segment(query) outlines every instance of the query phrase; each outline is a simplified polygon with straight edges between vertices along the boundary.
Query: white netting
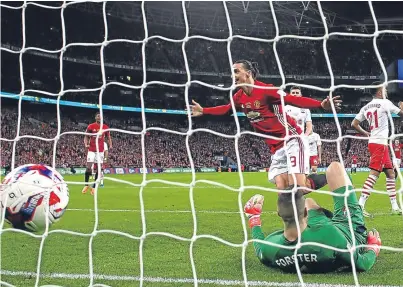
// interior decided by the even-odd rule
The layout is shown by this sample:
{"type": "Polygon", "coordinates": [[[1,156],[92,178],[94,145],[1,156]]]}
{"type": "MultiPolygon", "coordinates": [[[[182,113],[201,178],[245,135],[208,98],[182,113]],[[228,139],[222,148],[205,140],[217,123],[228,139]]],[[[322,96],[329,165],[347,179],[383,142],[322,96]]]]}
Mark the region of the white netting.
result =
{"type": "MultiPolygon", "coordinates": [[[[122,232],[98,229],[98,216],[97,191],[94,196],[95,214],[95,222],[93,232],[89,234],[56,229],[49,231],[47,227],[43,235],[35,235],[27,232],[9,228],[4,229],[4,213],[0,228],[0,235],[6,232],[16,232],[25,233],[33,237],[41,238],[36,274],[30,274],[36,277],[35,286],[38,286],[41,275],[41,261],[44,243],[48,235],[52,233],[64,233],[79,236],[90,237],[89,250],[89,272],[90,286],[107,286],[100,284],[94,284],[94,278],[109,278],[93,274],[93,240],[96,234],[103,233],[111,233],[120,235],[139,241],[140,277],[129,277],[123,280],[138,280],[141,286],[150,279],[144,277],[143,254],[143,244],[147,236],[154,235],[160,235],[169,237],[182,241],[190,242],[190,259],[193,275],[193,282],[177,280],[176,282],[193,283],[195,287],[200,283],[209,283],[208,280],[198,279],[193,253],[193,247],[196,240],[202,238],[208,238],[216,240],[229,246],[242,248],[242,264],[243,282],[236,282],[235,285],[257,285],[248,281],[245,259],[247,246],[254,241],[271,245],[268,242],[248,239],[248,232],[243,211],[242,193],[247,189],[274,192],[279,190],[257,186],[245,186],[242,171],[238,169],[240,187],[236,188],[217,182],[206,180],[196,180],[195,169],[188,138],[195,132],[206,132],[219,136],[235,140],[235,146],[237,165],[241,166],[238,144],[240,136],[247,134],[267,138],[274,138],[269,136],[246,131],[241,132],[240,126],[232,97],[232,92],[237,86],[233,80],[232,86],[227,88],[214,86],[200,81],[191,80],[187,57],[185,49],[187,42],[191,39],[201,39],[218,42],[226,42],[230,66],[232,66],[232,60],[230,47],[233,39],[237,38],[246,40],[273,43],[274,53],[281,77],[282,83],[279,88],[283,90],[288,86],[297,85],[302,87],[330,93],[330,98],[336,88],[374,88],[384,86],[390,83],[403,82],[398,80],[388,81],[386,70],[377,46],[377,39],[381,34],[390,33],[403,34],[403,31],[393,30],[378,30],[378,24],[371,1],[368,2],[372,17],[375,24],[375,32],[371,34],[364,34],[339,32],[329,33],[327,25],[320,1],[317,4],[325,31],[324,35],[319,37],[288,35],[279,36],[279,29],[272,1],[270,1],[270,8],[275,25],[276,35],[273,39],[262,39],[233,34],[231,21],[225,0],[223,5],[230,35],[225,39],[218,39],[202,36],[189,36],[189,27],[185,5],[185,1],[181,1],[186,29],[185,38],[177,40],[159,36],[148,36],[148,30],[145,9],[145,1],[141,5],[145,36],[142,41],[136,41],[124,39],[108,40],[108,26],[106,10],[106,2],[98,1],[86,1],[103,3],[104,37],[103,43],[71,43],[66,45],[66,33],[64,15],[66,7],[82,2],[65,2],[59,7],[25,1],[21,7],[13,7],[2,3],[1,7],[9,9],[22,9],[22,34],[23,38],[21,50],[15,51],[1,47],[2,51],[19,54],[21,90],[18,105],[18,117],[16,137],[12,140],[0,138],[5,141],[13,141],[13,151],[11,168],[15,168],[16,143],[23,138],[33,138],[38,140],[54,142],[53,167],[56,167],[56,145],[62,135],[72,134],[87,135],[82,132],[61,132],[60,105],[60,98],[66,93],[71,92],[82,93],[86,92],[99,91],[99,103],[102,126],[103,122],[102,96],[107,86],[115,85],[133,89],[140,89],[143,128],[141,132],[135,132],[118,129],[108,129],[112,131],[140,135],[141,139],[143,168],[146,169],[145,146],[145,136],[148,131],[155,130],[186,136],[186,148],[192,171],[192,181],[188,184],[157,179],[147,180],[145,172],[141,184],[137,184],[114,178],[108,178],[108,180],[127,184],[140,188],[140,196],[142,235],[138,237],[122,232]],[[188,112],[189,127],[187,133],[155,127],[146,129],[146,122],[144,100],[144,89],[150,84],[157,84],[175,87],[185,87],[185,97],[186,105],[189,112],[189,104],[188,95],[190,84],[197,84],[224,91],[228,91],[231,102],[237,129],[236,135],[232,136],[223,134],[204,128],[192,129],[192,119],[188,112]],[[197,235],[197,220],[193,197],[193,189],[197,183],[205,183],[238,192],[239,213],[242,219],[244,242],[240,244],[235,244],[211,235],[197,235]],[[349,85],[335,85],[333,73],[327,50],[327,42],[330,36],[337,36],[373,37],[374,49],[384,76],[384,84],[377,86],[349,85]],[[193,223],[193,235],[190,239],[163,232],[147,232],[143,195],[144,188],[149,184],[154,182],[189,188],[189,193],[193,223]],[[278,41],[286,38],[303,39],[308,40],[323,41],[323,50],[332,83],[328,89],[315,86],[297,83],[286,83],[279,56],[276,49],[278,41]],[[147,42],[153,39],[159,39],[170,42],[182,43],[182,49],[188,81],[184,84],[177,84],[157,81],[147,82],[146,75],[146,56],[145,51],[147,42]],[[63,71],[63,54],[69,48],[75,46],[89,46],[100,47],[100,55],[103,86],[93,89],[64,90],[63,71]],[[22,95],[33,92],[57,97],[57,135],[52,139],[35,136],[20,135],[22,95]],[[143,82],[141,86],[134,86],[117,82],[106,82],[104,59],[104,48],[109,44],[115,42],[125,42],[135,44],[142,44],[142,54],[143,82]],[[26,47],[25,16],[25,11],[30,4],[44,8],[60,10],[62,23],[63,47],[58,50],[49,50],[33,47],[26,47]],[[60,53],[60,74],[61,88],[59,93],[55,94],[39,90],[25,90],[23,71],[23,54],[30,50],[51,53],[60,53]]],[[[328,143],[336,141],[338,155],[343,166],[343,158],[341,154],[341,141],[345,138],[360,139],[359,137],[343,135],[333,103],[332,108],[334,119],[338,129],[338,140],[323,140],[328,143]]],[[[342,252],[352,252],[358,247],[353,237],[353,246],[347,251],[316,243],[301,243],[299,238],[294,255],[302,245],[314,245],[331,249],[342,252]]],[[[301,286],[305,285],[300,271],[298,260],[295,261],[301,286]]],[[[402,252],[403,248],[396,248],[384,246],[381,249],[402,252]]],[[[355,265],[353,264],[353,273],[355,284],[359,286],[355,265]]],[[[391,140],[403,134],[395,135],[394,124],[391,124],[392,131],[391,140]]],[[[398,192],[400,204],[402,206],[402,187],[398,192]]],[[[321,191],[315,192],[338,196],[343,195],[321,191]]],[[[84,182],[66,182],[71,185],[82,185],[84,182]]],[[[351,220],[349,215],[350,232],[353,233],[351,220]]],[[[393,123],[392,117],[389,113],[389,121],[393,123]]],[[[348,193],[344,196],[346,206],[348,193]]],[[[385,193],[375,189],[374,193],[385,193]]],[[[0,282],[7,286],[12,286],[5,282],[0,282]]],[[[402,176],[399,172],[399,177],[402,182],[402,176]]],[[[297,207],[293,203],[295,212],[297,207]]],[[[285,126],[288,134],[288,125],[285,126]]],[[[279,89],[275,87],[266,89],[279,89]]],[[[100,165],[97,172],[100,173],[100,165]]],[[[100,175],[97,181],[99,183],[100,175]]]]}

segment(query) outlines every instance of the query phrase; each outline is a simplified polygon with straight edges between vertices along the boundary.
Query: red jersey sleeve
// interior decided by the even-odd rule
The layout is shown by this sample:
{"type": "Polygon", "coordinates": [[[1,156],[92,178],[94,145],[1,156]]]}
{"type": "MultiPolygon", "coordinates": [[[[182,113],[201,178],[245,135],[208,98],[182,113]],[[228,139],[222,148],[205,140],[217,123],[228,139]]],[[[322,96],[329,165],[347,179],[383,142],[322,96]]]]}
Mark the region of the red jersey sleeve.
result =
{"type": "MultiPolygon", "coordinates": [[[[305,97],[300,97],[292,96],[280,90],[271,89],[268,89],[264,90],[267,101],[272,104],[280,104],[281,102],[281,94],[284,94],[284,103],[287,104],[297,107],[310,109],[311,108],[321,108],[321,101],[305,97]]],[[[272,85],[266,85],[269,86],[274,86],[272,85]]]]}
{"type": "MultiPolygon", "coordinates": [[[[232,111],[231,104],[231,102],[226,105],[217,106],[215,107],[203,108],[203,114],[210,115],[224,115],[232,111]]],[[[242,92],[242,90],[240,90],[233,96],[233,100],[236,107],[238,106],[238,99],[242,92]]]]}

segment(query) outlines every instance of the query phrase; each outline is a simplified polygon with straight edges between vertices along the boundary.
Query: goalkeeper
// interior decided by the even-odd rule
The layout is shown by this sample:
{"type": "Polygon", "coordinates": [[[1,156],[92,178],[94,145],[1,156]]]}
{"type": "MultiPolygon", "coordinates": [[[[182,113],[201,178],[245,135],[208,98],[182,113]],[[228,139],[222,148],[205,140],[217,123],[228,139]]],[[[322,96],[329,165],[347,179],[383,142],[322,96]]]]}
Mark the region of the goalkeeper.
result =
{"type": "MultiPolygon", "coordinates": [[[[253,243],[256,254],[261,262],[268,266],[278,268],[287,272],[296,272],[296,266],[295,261],[298,261],[301,272],[310,273],[320,273],[334,271],[344,267],[351,267],[351,253],[347,251],[353,244],[354,235],[356,245],[368,245],[368,247],[358,247],[354,250],[353,261],[358,271],[367,271],[373,266],[380,251],[381,241],[379,234],[376,230],[368,232],[365,226],[361,207],[358,203],[355,192],[348,194],[347,203],[352,223],[353,235],[350,230],[345,205],[345,196],[333,196],[334,208],[334,214],[326,216],[329,212],[320,207],[312,198],[305,199],[301,190],[295,193],[279,193],[277,204],[278,215],[282,218],[284,225],[284,230],[274,232],[265,238],[261,228],[260,216],[264,199],[262,195],[256,195],[249,200],[245,206],[244,211],[248,217],[253,239],[261,240],[290,248],[286,249],[257,242],[253,243]],[[298,239],[297,223],[301,232],[300,243],[318,243],[345,250],[345,252],[337,251],[327,248],[311,245],[304,245],[298,249],[296,256],[294,252],[298,239]],[[295,220],[292,197],[295,196],[295,204],[297,212],[298,224],[295,220]]],[[[343,195],[346,191],[354,190],[351,181],[341,164],[334,161],[325,172],[330,190],[337,194],[343,195]]]]}

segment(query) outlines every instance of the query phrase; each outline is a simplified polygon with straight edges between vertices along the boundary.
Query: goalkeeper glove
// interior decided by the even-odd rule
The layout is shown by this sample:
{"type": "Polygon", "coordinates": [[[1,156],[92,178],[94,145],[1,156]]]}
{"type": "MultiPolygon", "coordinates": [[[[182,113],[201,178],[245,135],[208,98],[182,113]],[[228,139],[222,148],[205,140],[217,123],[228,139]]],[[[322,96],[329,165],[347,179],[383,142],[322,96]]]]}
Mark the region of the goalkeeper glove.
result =
{"type": "Polygon", "coordinates": [[[252,228],[256,226],[261,226],[261,221],[260,217],[264,200],[264,196],[259,194],[255,195],[249,199],[244,208],[244,211],[249,220],[249,224],[250,228],[252,228]]]}
{"type": "Polygon", "coordinates": [[[367,250],[373,250],[377,256],[379,255],[381,247],[381,239],[379,233],[376,229],[374,229],[368,233],[367,240],[367,244],[370,245],[370,246],[365,249],[367,250]]]}

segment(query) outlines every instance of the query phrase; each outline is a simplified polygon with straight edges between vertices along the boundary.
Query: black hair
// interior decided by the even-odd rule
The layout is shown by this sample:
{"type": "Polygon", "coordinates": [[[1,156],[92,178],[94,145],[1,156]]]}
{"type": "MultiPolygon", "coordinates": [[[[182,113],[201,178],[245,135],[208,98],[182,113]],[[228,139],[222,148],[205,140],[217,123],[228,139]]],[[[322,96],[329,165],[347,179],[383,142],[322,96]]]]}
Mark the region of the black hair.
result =
{"type": "Polygon", "coordinates": [[[239,60],[234,63],[238,64],[242,64],[243,66],[246,70],[250,70],[252,73],[253,80],[254,79],[256,79],[259,74],[258,65],[258,63],[257,62],[253,62],[246,60],[239,60]]]}
{"type": "MultiPolygon", "coordinates": [[[[292,199],[293,195],[295,198],[295,203],[297,211],[297,215],[298,219],[302,219],[305,215],[305,198],[302,190],[298,190],[297,192],[287,193],[281,193],[279,194],[277,202],[278,214],[282,219],[287,226],[295,226],[296,224],[295,220],[293,204],[292,199]]],[[[286,189],[289,190],[293,188],[291,187],[286,189]]]]}
{"type": "Polygon", "coordinates": [[[301,90],[302,89],[298,86],[293,86],[289,89],[291,90],[289,91],[297,89],[301,90]]]}

